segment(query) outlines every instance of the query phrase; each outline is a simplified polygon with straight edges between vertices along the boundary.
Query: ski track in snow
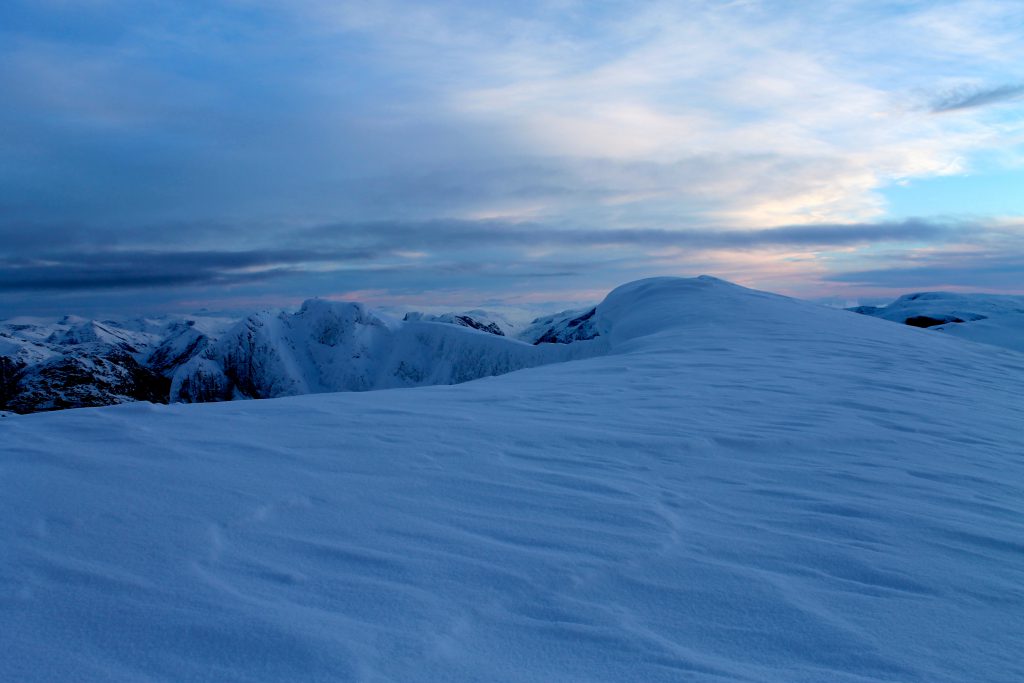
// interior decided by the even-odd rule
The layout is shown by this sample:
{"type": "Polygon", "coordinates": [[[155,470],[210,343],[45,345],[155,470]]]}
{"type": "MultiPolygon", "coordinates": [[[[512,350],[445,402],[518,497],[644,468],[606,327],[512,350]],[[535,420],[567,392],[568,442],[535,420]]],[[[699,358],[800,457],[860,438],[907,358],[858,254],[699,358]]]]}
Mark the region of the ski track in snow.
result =
{"type": "Polygon", "coordinates": [[[627,287],[603,305],[613,352],[608,356],[537,368],[461,385],[199,405],[134,404],[0,420],[0,680],[237,681],[1019,681],[1024,679],[1024,355],[703,280],[659,280],[627,287]]]}

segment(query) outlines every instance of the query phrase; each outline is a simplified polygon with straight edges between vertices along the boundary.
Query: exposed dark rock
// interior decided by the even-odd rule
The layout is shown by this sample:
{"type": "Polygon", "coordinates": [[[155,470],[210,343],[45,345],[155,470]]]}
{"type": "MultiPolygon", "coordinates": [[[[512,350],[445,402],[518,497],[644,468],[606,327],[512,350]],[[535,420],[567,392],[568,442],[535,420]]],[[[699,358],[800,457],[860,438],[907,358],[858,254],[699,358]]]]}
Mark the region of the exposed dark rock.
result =
{"type": "Polygon", "coordinates": [[[496,323],[486,323],[480,322],[469,316],[463,315],[457,315],[455,318],[457,322],[463,326],[468,327],[490,333],[499,336],[505,336],[503,332],[496,323]]]}
{"type": "Polygon", "coordinates": [[[538,319],[534,321],[533,325],[541,324],[548,327],[532,344],[536,345],[547,343],[557,343],[566,344],[595,338],[600,336],[593,325],[593,319],[596,313],[596,307],[581,314],[574,314],[560,319],[556,316],[548,319],[538,319]]]}
{"type": "Polygon", "coordinates": [[[872,316],[876,315],[883,310],[883,307],[865,305],[845,309],[853,312],[864,315],[872,316]]]}
{"type": "Polygon", "coordinates": [[[194,321],[187,320],[172,327],[166,339],[151,353],[146,361],[146,366],[155,372],[169,377],[179,367],[198,354],[209,345],[210,339],[204,334],[196,330],[194,321]]]}
{"type": "Polygon", "coordinates": [[[0,409],[4,409],[8,407],[9,401],[16,395],[16,388],[26,364],[11,358],[4,356],[0,356],[0,409]]]}
{"type": "Polygon", "coordinates": [[[956,317],[948,317],[938,318],[922,315],[908,317],[904,322],[907,325],[920,328],[926,328],[933,327],[949,323],[962,323],[965,321],[956,317]]]}
{"type": "Polygon", "coordinates": [[[25,413],[72,408],[103,406],[132,401],[167,402],[170,383],[168,379],[143,367],[129,354],[121,349],[107,349],[97,352],[82,348],[22,371],[5,408],[18,413],[25,413]]]}
{"type": "Polygon", "coordinates": [[[497,336],[506,336],[505,332],[498,323],[491,320],[481,319],[474,315],[464,314],[446,313],[438,315],[426,314],[418,312],[413,312],[405,314],[403,321],[415,321],[438,322],[476,329],[497,336]]]}

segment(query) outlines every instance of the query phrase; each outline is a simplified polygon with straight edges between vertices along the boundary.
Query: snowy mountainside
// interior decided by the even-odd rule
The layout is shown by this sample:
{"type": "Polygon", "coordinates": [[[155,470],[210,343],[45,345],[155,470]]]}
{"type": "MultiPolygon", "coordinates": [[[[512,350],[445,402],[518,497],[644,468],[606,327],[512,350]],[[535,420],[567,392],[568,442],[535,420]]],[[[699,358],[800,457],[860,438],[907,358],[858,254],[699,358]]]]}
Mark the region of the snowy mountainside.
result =
{"type": "MultiPolygon", "coordinates": [[[[23,413],[64,408],[107,405],[136,400],[200,402],[454,383],[601,352],[602,341],[577,350],[526,351],[516,341],[541,347],[601,339],[599,308],[569,310],[520,324],[501,314],[477,309],[460,313],[408,313],[401,322],[357,305],[310,300],[297,312],[260,312],[240,321],[199,316],[96,321],[67,315],[59,320],[23,318],[0,321],[0,408],[23,413]],[[502,338],[499,342],[479,340],[478,332],[502,338]],[[462,329],[456,333],[442,331],[441,324],[462,329]]],[[[941,331],[950,335],[1024,351],[1024,297],[927,293],[903,296],[888,307],[858,307],[857,312],[941,331]]]]}
{"type": "MultiPolygon", "coordinates": [[[[598,306],[593,318],[608,353],[457,385],[198,405],[135,404],[0,419],[0,650],[0,680],[219,681],[712,681],[1014,683],[1024,679],[1024,564],[1023,355],[746,289],[709,278],[663,279],[623,285],[598,306]]],[[[419,326],[501,342],[501,337],[423,321],[419,326]]]]}
{"type": "Polygon", "coordinates": [[[116,348],[131,354],[138,360],[145,356],[146,350],[158,342],[160,338],[158,334],[118,328],[114,323],[89,320],[70,325],[65,329],[56,329],[45,341],[52,346],[65,347],[89,345],[100,345],[116,348]]]}
{"type": "Polygon", "coordinates": [[[416,312],[405,314],[404,321],[424,321],[439,322],[473,328],[501,336],[507,336],[535,345],[547,343],[565,344],[593,339],[598,336],[593,324],[592,318],[596,309],[590,308],[566,310],[558,313],[534,318],[525,324],[517,324],[501,314],[480,310],[474,310],[461,313],[428,314],[416,312]]]}
{"type": "Polygon", "coordinates": [[[559,343],[564,344],[593,339],[599,336],[594,319],[596,308],[589,309],[567,310],[553,315],[536,318],[520,332],[519,338],[532,344],[559,343]]]}
{"type": "Polygon", "coordinates": [[[1024,296],[985,294],[966,294],[946,292],[921,292],[902,296],[886,306],[861,306],[849,309],[854,312],[917,327],[927,328],[964,339],[1024,351],[1024,296]]]}
{"type": "MultiPolygon", "coordinates": [[[[107,405],[129,401],[184,402],[217,401],[339,391],[355,391],[439,383],[450,384],[595,353],[597,348],[530,350],[516,340],[518,325],[502,315],[481,310],[444,314],[409,313],[401,323],[354,303],[334,303],[315,299],[307,301],[297,313],[263,311],[239,321],[199,316],[100,321],[68,316],[59,320],[21,319],[0,322],[0,408],[24,413],[65,408],[107,405]],[[481,339],[480,332],[503,338],[498,341],[481,339]],[[465,328],[454,333],[449,327],[465,328]]],[[[566,335],[563,339],[546,339],[565,343],[590,337],[566,335]]]]}
{"type": "Polygon", "coordinates": [[[435,314],[419,312],[409,312],[403,317],[403,321],[420,321],[445,323],[479,330],[500,336],[515,337],[517,326],[506,317],[496,313],[476,309],[460,313],[450,313],[435,314]]]}
{"type": "Polygon", "coordinates": [[[140,400],[144,401],[161,402],[165,400],[169,384],[167,380],[141,366],[129,351],[101,343],[93,343],[72,348],[63,353],[34,364],[21,367],[3,365],[0,392],[3,407],[19,413],[23,413],[89,406],[100,406],[140,400]]]}
{"type": "Polygon", "coordinates": [[[215,341],[228,325],[220,321],[213,322],[193,319],[171,321],[166,327],[162,338],[152,346],[146,358],[147,367],[164,376],[170,376],[180,366],[204,350],[215,341]]]}
{"type": "Polygon", "coordinates": [[[308,300],[297,313],[263,313],[251,316],[222,336],[218,342],[177,369],[172,380],[171,401],[193,402],[245,398],[266,398],[313,393],[355,391],[436,384],[452,384],[601,352],[597,345],[582,345],[541,349],[468,325],[409,316],[402,322],[384,320],[360,304],[308,300]]]}
{"type": "Polygon", "coordinates": [[[108,405],[137,400],[167,402],[171,375],[175,368],[203,349],[210,339],[229,323],[224,319],[199,317],[102,321],[66,316],[59,319],[19,318],[0,321],[0,408],[22,413],[80,407],[108,405]]]}

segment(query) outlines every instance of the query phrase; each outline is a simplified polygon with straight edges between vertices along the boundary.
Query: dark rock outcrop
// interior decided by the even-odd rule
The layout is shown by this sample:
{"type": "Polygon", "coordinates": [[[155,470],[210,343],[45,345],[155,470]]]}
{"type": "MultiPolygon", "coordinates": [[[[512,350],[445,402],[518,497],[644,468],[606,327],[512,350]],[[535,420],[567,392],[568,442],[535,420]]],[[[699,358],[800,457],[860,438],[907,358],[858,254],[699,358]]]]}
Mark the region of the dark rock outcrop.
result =
{"type": "Polygon", "coordinates": [[[128,353],[117,348],[96,352],[86,349],[77,349],[69,353],[23,370],[6,401],[5,409],[18,413],[26,413],[73,408],[111,405],[131,401],[167,402],[170,381],[142,366],[128,353]]]}
{"type": "Polygon", "coordinates": [[[596,313],[596,307],[583,312],[575,311],[567,311],[555,316],[533,320],[529,328],[533,330],[541,330],[540,334],[530,341],[535,345],[550,343],[566,344],[578,341],[593,339],[599,336],[594,324],[594,317],[596,313]]]}
{"type": "Polygon", "coordinates": [[[904,322],[907,325],[920,328],[928,328],[950,323],[963,323],[965,320],[952,316],[945,316],[939,318],[923,315],[907,317],[904,322]]]}

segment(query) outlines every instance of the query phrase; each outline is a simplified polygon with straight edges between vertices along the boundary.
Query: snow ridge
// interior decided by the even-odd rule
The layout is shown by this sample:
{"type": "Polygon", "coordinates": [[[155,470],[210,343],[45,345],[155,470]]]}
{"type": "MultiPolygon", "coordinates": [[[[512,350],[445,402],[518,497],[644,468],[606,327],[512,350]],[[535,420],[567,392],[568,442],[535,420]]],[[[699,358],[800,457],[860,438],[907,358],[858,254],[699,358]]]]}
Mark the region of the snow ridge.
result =
{"type": "MultiPolygon", "coordinates": [[[[67,315],[56,322],[25,318],[0,321],[0,409],[23,413],[74,407],[100,406],[138,400],[162,402],[201,402],[458,383],[532,367],[610,352],[618,342],[606,335],[631,315],[627,309],[609,313],[626,291],[655,297],[659,279],[627,284],[597,307],[565,311],[519,326],[500,314],[479,310],[438,314],[408,313],[401,322],[357,304],[309,300],[296,313],[260,312],[238,321],[198,316],[94,321],[67,315]]],[[[857,307],[855,312],[942,332],[947,335],[1024,351],[1024,297],[927,292],[902,296],[887,307],[857,307]]],[[[686,281],[689,287],[712,287],[717,294],[692,301],[686,314],[704,322],[721,316],[705,303],[734,286],[707,276],[686,281]]],[[[742,308],[757,298],[747,293],[733,304],[742,308]]],[[[666,300],[665,320],[676,314],[666,300]]],[[[744,314],[757,318],[757,310],[744,314]]]]}

